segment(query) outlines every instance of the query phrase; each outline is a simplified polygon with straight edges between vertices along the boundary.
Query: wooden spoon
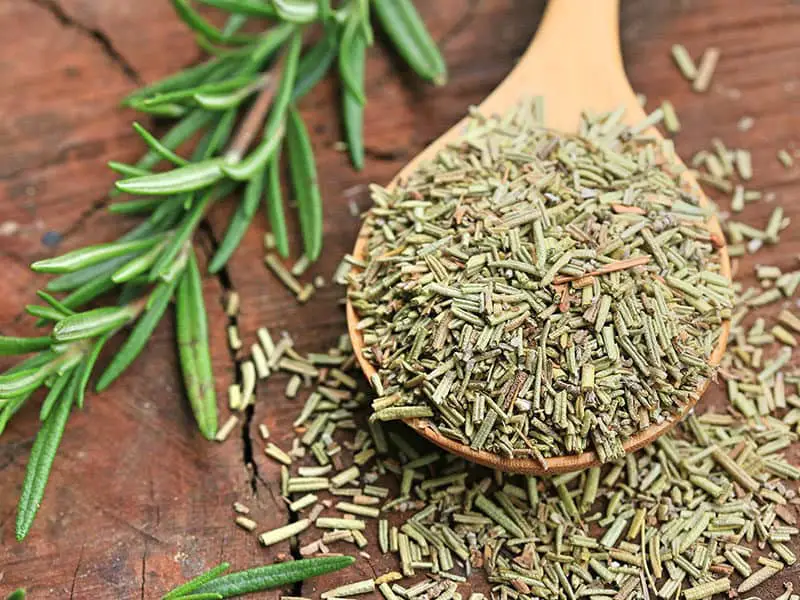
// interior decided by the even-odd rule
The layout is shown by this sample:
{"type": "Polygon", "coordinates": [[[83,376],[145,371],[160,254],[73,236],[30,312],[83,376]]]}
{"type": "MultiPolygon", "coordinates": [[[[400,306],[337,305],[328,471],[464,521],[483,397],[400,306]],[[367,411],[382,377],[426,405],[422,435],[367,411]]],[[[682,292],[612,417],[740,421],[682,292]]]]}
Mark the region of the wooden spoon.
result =
{"type": "MultiPolygon", "coordinates": [[[[546,126],[566,132],[576,131],[582,111],[607,112],[624,105],[626,122],[633,125],[646,117],[625,75],[619,42],[619,0],[551,0],[535,38],[509,75],[478,107],[482,115],[503,114],[517,105],[522,99],[537,95],[544,97],[546,126]]],[[[527,474],[558,473],[580,470],[600,464],[594,452],[548,458],[544,465],[531,458],[508,459],[485,451],[478,451],[442,435],[424,419],[410,419],[405,422],[431,442],[470,461],[504,471],[527,474]]],[[[632,452],[650,443],[668,431],[691,410],[708,385],[706,380],[691,401],[684,406],[682,412],[659,424],[653,425],[639,432],[624,443],[625,452],[632,452]]],[[[466,123],[464,119],[431,144],[404,167],[391,182],[390,188],[413,173],[422,162],[433,159],[439,150],[460,136],[466,123]]],[[[356,356],[367,378],[376,373],[375,368],[363,356],[363,335],[355,328],[358,318],[349,299],[346,307],[349,333],[356,356]]],[[[716,218],[711,218],[706,226],[720,245],[721,273],[730,279],[730,264],[721,229],[716,218]]],[[[719,341],[709,360],[712,366],[718,365],[726,347],[730,324],[726,322],[722,325],[719,341]]],[[[364,259],[368,232],[362,228],[353,251],[355,257],[364,259]]],[[[700,198],[702,204],[707,205],[708,201],[688,171],[684,180],[700,198]]],[[[651,135],[660,135],[652,129],[651,135]]]]}

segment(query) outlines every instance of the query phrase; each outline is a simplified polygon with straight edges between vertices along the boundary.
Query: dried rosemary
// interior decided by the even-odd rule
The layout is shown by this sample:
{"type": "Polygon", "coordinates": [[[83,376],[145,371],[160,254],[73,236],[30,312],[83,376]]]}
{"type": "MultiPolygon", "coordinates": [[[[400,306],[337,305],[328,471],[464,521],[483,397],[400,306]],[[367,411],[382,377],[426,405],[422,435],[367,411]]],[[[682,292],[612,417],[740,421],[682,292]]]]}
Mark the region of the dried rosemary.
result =
{"type": "Polygon", "coordinates": [[[370,232],[363,272],[353,277],[348,295],[359,315],[366,356],[378,370],[382,391],[373,403],[375,420],[424,417],[444,435],[474,448],[508,457],[529,456],[539,458],[595,450],[604,462],[623,456],[623,443],[629,436],[682,410],[714,370],[708,364],[724,319],[731,317],[731,283],[720,273],[718,243],[706,226],[711,210],[700,205],[696,196],[680,186],[680,178],[658,144],[640,135],[657,117],[630,128],[620,124],[621,111],[585,119],[579,136],[560,135],[540,126],[540,103],[534,100],[501,118],[486,119],[474,113],[462,140],[442,152],[393,191],[373,186],[374,206],[366,217],[370,232]]]}

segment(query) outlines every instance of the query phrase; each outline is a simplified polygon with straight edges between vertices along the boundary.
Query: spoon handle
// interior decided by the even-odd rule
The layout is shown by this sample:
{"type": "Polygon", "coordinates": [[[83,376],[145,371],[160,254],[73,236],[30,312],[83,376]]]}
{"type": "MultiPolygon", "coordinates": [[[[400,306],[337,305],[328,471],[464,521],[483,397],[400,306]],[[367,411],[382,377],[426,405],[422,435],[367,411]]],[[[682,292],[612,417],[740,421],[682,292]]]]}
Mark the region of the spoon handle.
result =
{"type": "Polygon", "coordinates": [[[543,18],[532,43],[520,61],[521,64],[530,53],[542,53],[554,57],[561,64],[561,68],[572,69],[579,68],[582,72],[591,64],[599,64],[606,68],[613,67],[623,71],[623,66],[619,38],[619,0],[549,0],[543,18]]]}
{"type": "Polygon", "coordinates": [[[644,116],[625,74],[619,42],[619,0],[550,0],[541,23],[532,42],[508,77],[490,94],[480,107],[484,114],[502,114],[517,104],[521,99],[536,96],[542,97],[545,105],[544,120],[548,127],[565,131],[574,131],[583,111],[602,112],[625,106],[627,120],[635,122],[644,116]]]}

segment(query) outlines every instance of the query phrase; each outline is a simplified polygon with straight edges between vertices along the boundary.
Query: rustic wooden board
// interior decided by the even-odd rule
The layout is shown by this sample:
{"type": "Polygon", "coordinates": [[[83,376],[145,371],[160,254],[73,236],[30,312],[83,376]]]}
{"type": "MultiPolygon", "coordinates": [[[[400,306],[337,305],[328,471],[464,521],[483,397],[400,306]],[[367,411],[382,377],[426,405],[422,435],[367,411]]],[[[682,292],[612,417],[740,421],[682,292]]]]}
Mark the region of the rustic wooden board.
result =
{"type": "MultiPolygon", "coordinates": [[[[170,319],[161,324],[148,350],[106,394],[89,396],[85,410],[72,416],[42,509],[27,542],[18,545],[13,538],[14,509],[37,424],[37,408],[33,404],[19,414],[0,441],[0,596],[23,584],[37,598],[154,598],[176,584],[223,559],[242,569],[289,553],[288,544],[261,549],[253,536],[233,527],[230,504],[238,499],[250,505],[261,530],[285,523],[289,514],[276,492],[278,470],[261,453],[256,426],[267,422],[278,440],[287,440],[298,403],[283,399],[283,379],[260,386],[254,419],[222,445],[206,443],[195,431],[181,391],[170,319]]],[[[133,115],[116,107],[119,98],[139,83],[151,81],[199,57],[191,36],[177,20],[167,2],[152,0],[124,4],[97,0],[22,0],[0,4],[0,175],[0,333],[33,333],[32,321],[20,311],[46,279],[28,271],[29,262],[83,245],[113,239],[130,224],[103,211],[113,176],[103,163],[110,159],[132,161],[143,149],[129,125],[133,115]]],[[[774,157],[778,147],[800,146],[800,5],[789,0],[681,0],[623,0],[622,33],[626,63],[633,86],[652,100],[671,97],[684,123],[677,147],[685,158],[705,146],[713,135],[754,150],[755,187],[774,192],[795,222],[800,214],[800,168],[785,170],[774,157]],[[696,56],[708,45],[719,45],[723,54],[712,91],[702,96],[693,94],[669,61],[669,46],[679,40],[696,56]],[[756,118],[753,130],[741,134],[734,125],[743,115],[756,118]]],[[[342,135],[337,111],[339,84],[327,80],[301,104],[314,140],[325,201],[325,254],[313,271],[329,278],[340,256],[351,248],[359,224],[346,208],[350,196],[366,207],[365,183],[387,181],[402,165],[488,93],[510,69],[534,33],[544,2],[527,0],[442,0],[418,3],[450,66],[451,82],[441,90],[421,84],[379,43],[369,51],[366,126],[367,166],[362,174],[351,171],[346,156],[333,148],[342,135]]],[[[221,398],[233,375],[221,304],[226,285],[238,290],[243,299],[239,323],[246,346],[254,342],[258,325],[291,331],[303,351],[328,347],[344,329],[344,315],[336,303],[342,292],[328,286],[302,308],[263,270],[261,237],[267,225],[261,215],[222,278],[207,277],[204,286],[210,315],[214,364],[221,398]]],[[[395,567],[391,558],[373,554],[347,571],[305,585],[306,594],[395,567]]],[[[797,268],[800,236],[788,234],[780,252],[769,249],[739,265],[743,274],[759,261],[797,268]]],[[[212,214],[200,244],[205,250],[222,235],[230,208],[223,205],[212,214]]],[[[747,218],[766,221],[771,204],[748,207],[747,218]]],[[[758,593],[772,598],[783,590],[777,579],[758,593]]],[[[799,567],[786,570],[785,580],[800,582],[799,567]]],[[[721,403],[719,391],[712,391],[703,404],[721,403]]]]}

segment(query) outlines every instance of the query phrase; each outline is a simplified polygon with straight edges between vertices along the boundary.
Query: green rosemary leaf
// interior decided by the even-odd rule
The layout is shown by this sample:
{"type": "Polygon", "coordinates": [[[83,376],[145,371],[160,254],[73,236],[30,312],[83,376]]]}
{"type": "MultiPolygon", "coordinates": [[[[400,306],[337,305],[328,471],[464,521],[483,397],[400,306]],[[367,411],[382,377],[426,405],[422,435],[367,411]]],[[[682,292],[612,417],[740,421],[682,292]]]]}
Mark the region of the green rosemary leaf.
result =
{"type": "Polygon", "coordinates": [[[212,188],[204,193],[193,205],[190,211],[186,214],[163,252],[150,271],[150,280],[154,280],[166,271],[191,238],[197,226],[204,216],[205,212],[212,203],[231,192],[235,184],[230,181],[226,181],[221,184],[212,188]]]}
{"type": "Polygon", "coordinates": [[[44,384],[50,375],[56,372],[63,372],[71,368],[82,360],[82,354],[77,352],[58,354],[51,351],[41,353],[49,358],[43,362],[31,362],[29,367],[24,369],[13,369],[0,376],[0,399],[8,399],[28,394],[44,384]]]}
{"type": "Polygon", "coordinates": [[[276,11],[278,18],[284,21],[300,24],[308,24],[318,19],[318,4],[316,0],[273,0],[273,5],[276,11]]]}
{"type": "Polygon", "coordinates": [[[120,266],[133,258],[136,254],[130,253],[80,270],[57,277],[49,281],[46,286],[47,290],[53,292],[61,292],[74,290],[88,283],[95,281],[99,278],[112,273],[120,266]]]}
{"type": "MultiPolygon", "coordinates": [[[[348,56],[340,60],[340,67],[345,64],[352,79],[351,84],[358,86],[358,93],[354,93],[350,86],[343,86],[342,93],[342,101],[343,121],[349,153],[354,167],[358,170],[363,169],[364,159],[363,124],[364,106],[359,97],[364,97],[364,74],[366,42],[360,30],[356,30],[353,35],[347,48],[348,56]]],[[[340,57],[344,56],[345,46],[343,42],[340,57]]]]}
{"type": "Polygon", "coordinates": [[[444,84],[447,78],[446,65],[435,43],[430,36],[421,18],[410,0],[374,0],[373,5],[379,21],[401,55],[405,60],[420,76],[433,82],[438,85],[444,84]]]}
{"type": "Polygon", "coordinates": [[[188,264],[179,282],[176,292],[176,335],[184,384],[196,422],[203,436],[210,440],[215,438],[217,430],[217,403],[210,355],[207,318],[200,274],[194,254],[190,253],[188,264]]]}
{"type": "Polygon", "coordinates": [[[152,248],[148,251],[134,258],[114,272],[111,278],[113,282],[117,284],[126,282],[148,271],[153,265],[160,255],[164,248],[165,244],[163,243],[152,248]]]}
{"type": "Polygon", "coordinates": [[[25,309],[27,313],[38,318],[43,322],[50,321],[57,321],[63,318],[64,314],[57,310],[49,306],[33,305],[27,305],[25,309]]]}
{"type": "Polygon", "coordinates": [[[117,202],[113,203],[108,206],[108,211],[113,214],[126,215],[134,215],[150,213],[160,205],[164,201],[164,197],[155,196],[117,202]]]}
{"type": "Polygon", "coordinates": [[[216,273],[225,265],[234,251],[238,246],[247,230],[255,214],[261,196],[263,192],[266,172],[262,170],[250,179],[246,185],[243,197],[230,221],[224,237],[208,266],[209,272],[216,273]]]}
{"type": "Polygon", "coordinates": [[[210,569],[178,587],[175,588],[162,597],[162,600],[172,600],[183,597],[193,592],[199,587],[215,579],[230,568],[230,563],[224,562],[219,565],[210,569]]]}
{"type": "Polygon", "coordinates": [[[28,338],[24,337],[0,336],[0,356],[4,356],[24,354],[35,352],[49,348],[53,340],[48,336],[36,337],[28,338]]]}
{"type": "Polygon", "coordinates": [[[149,280],[145,277],[141,278],[138,278],[123,284],[120,292],[117,298],[117,304],[122,305],[129,304],[145,296],[150,286],[149,280]]]}
{"type": "Polygon", "coordinates": [[[207,131],[198,144],[193,154],[193,160],[204,160],[212,157],[221,148],[227,143],[237,117],[237,109],[230,109],[222,114],[215,125],[207,131]]]}
{"type": "Polygon", "coordinates": [[[287,147],[289,155],[289,162],[290,174],[298,206],[298,213],[301,232],[304,244],[304,253],[311,261],[315,261],[320,255],[322,244],[322,206],[314,157],[309,136],[301,117],[296,109],[292,108],[289,112],[287,135],[287,147]]]}
{"type": "Polygon", "coordinates": [[[54,309],[60,312],[63,316],[68,316],[76,313],[52,296],[46,292],[40,290],[36,292],[37,296],[46,302],[54,309]]]}
{"type": "Polygon", "coordinates": [[[122,307],[103,307],[68,316],[59,321],[53,328],[53,337],[56,341],[65,342],[96,336],[121,327],[137,315],[135,309],[129,306],[122,307]]]}
{"type": "Polygon", "coordinates": [[[244,66],[238,71],[242,74],[252,74],[264,70],[265,62],[283,47],[285,43],[293,34],[298,33],[298,28],[295,24],[288,22],[283,22],[266,32],[255,46],[255,47],[248,51],[244,66]]]}
{"type": "Polygon", "coordinates": [[[170,92],[176,90],[194,86],[201,82],[207,81],[209,76],[225,62],[221,59],[213,58],[194,66],[190,67],[162,79],[147,86],[142,87],[129,94],[122,102],[123,105],[129,106],[131,100],[144,98],[152,95],[170,92]]]}
{"type": "MultiPolygon", "coordinates": [[[[163,136],[160,139],[160,143],[165,147],[171,150],[174,150],[201,129],[209,125],[216,116],[212,113],[201,109],[197,109],[184,117],[163,136]]],[[[162,159],[161,155],[150,149],[135,165],[135,167],[148,170],[157,165],[162,159]]]]}
{"type": "Polygon", "coordinates": [[[329,27],[331,23],[335,21],[336,15],[331,5],[331,0],[316,0],[318,7],[318,20],[322,22],[325,27],[329,27]]]}
{"type": "MultiPolygon", "coordinates": [[[[143,139],[148,146],[154,151],[158,153],[161,157],[178,166],[185,166],[189,164],[187,160],[181,157],[159,142],[157,138],[151,134],[136,121],[132,125],[134,129],[143,139]]],[[[152,175],[141,175],[141,177],[153,176],[152,175]]]]}
{"type": "Polygon", "coordinates": [[[226,36],[218,29],[212,25],[193,9],[187,0],[172,0],[172,4],[179,16],[190,28],[211,41],[219,43],[248,43],[253,40],[253,36],[237,34],[226,36]]]}
{"type": "Polygon", "coordinates": [[[172,196],[162,197],[164,200],[148,218],[146,223],[151,224],[154,229],[160,232],[166,232],[171,236],[171,230],[180,220],[183,216],[187,207],[191,205],[194,194],[192,193],[173,195],[172,196]]]}
{"type": "Polygon", "coordinates": [[[85,394],[92,371],[102,349],[108,340],[114,335],[115,331],[110,331],[97,340],[83,361],[77,369],[76,377],[78,378],[77,395],[76,402],[79,409],[84,407],[85,394]]]}
{"type": "Polygon", "coordinates": [[[243,86],[236,90],[224,93],[195,93],[191,98],[204,109],[212,111],[222,111],[236,107],[263,85],[261,82],[252,82],[251,84],[243,86]]]}
{"type": "Polygon", "coordinates": [[[247,15],[237,14],[232,14],[226,22],[222,30],[223,34],[226,38],[240,30],[246,23],[248,19],[247,15]]]}
{"type": "Polygon", "coordinates": [[[98,380],[96,387],[97,391],[101,391],[107,388],[135,359],[141,351],[163,315],[171,298],[177,282],[174,280],[169,282],[163,282],[156,286],[150,297],[145,311],[136,323],[127,339],[98,380]]]}
{"type": "Polygon", "coordinates": [[[267,188],[264,197],[267,215],[275,240],[276,249],[283,258],[289,257],[289,242],[284,210],[280,174],[280,164],[281,150],[278,149],[267,164],[267,188]]]}
{"type": "Polygon", "coordinates": [[[179,118],[187,115],[188,111],[187,107],[176,103],[162,103],[155,105],[148,104],[142,99],[134,99],[129,102],[130,108],[156,117],[171,118],[179,118]]]}
{"type": "Polygon", "coordinates": [[[245,58],[252,52],[255,42],[255,37],[254,41],[246,45],[241,45],[234,48],[223,45],[219,45],[202,36],[196,36],[195,39],[199,49],[206,54],[223,59],[236,60],[241,60],[245,58]]]}
{"type": "Polygon", "coordinates": [[[242,160],[238,161],[236,156],[229,156],[229,162],[222,167],[226,175],[238,181],[248,180],[264,168],[267,162],[277,148],[283,134],[285,116],[294,86],[302,43],[302,36],[299,31],[293,34],[286,56],[278,90],[274,98],[270,112],[264,128],[263,138],[259,145],[242,160]]]}
{"type": "Polygon", "coordinates": [[[268,3],[261,0],[199,0],[200,3],[220,9],[235,14],[246,15],[260,17],[274,17],[276,13],[275,9],[268,3]]]}
{"type": "Polygon", "coordinates": [[[198,593],[196,594],[191,594],[180,596],[180,600],[222,600],[223,596],[218,593],[198,593]]]}
{"type": "Polygon", "coordinates": [[[116,286],[109,275],[103,275],[80,286],[63,299],[62,303],[72,309],[77,309],[116,286]]]}
{"type": "Polygon", "coordinates": [[[354,563],[355,559],[350,556],[330,556],[297,560],[260,567],[228,574],[215,579],[195,589],[196,593],[204,592],[219,593],[225,598],[271,589],[300,581],[304,581],[312,577],[339,570],[354,563]]]}
{"type": "Polygon", "coordinates": [[[298,29],[292,34],[282,71],[279,87],[273,100],[269,118],[265,125],[264,134],[265,138],[272,132],[276,131],[279,126],[284,120],[284,116],[289,105],[296,80],[299,61],[302,45],[302,30],[298,29]]]}
{"type": "Polygon", "coordinates": [[[28,463],[19,502],[16,521],[16,539],[20,541],[25,538],[32,524],[41,502],[57,450],[59,445],[68,419],[75,396],[76,377],[72,377],[70,383],[37,434],[28,463]]]}
{"type": "Polygon", "coordinates": [[[115,161],[109,161],[107,164],[112,170],[126,177],[134,177],[148,175],[152,174],[152,172],[148,170],[139,168],[135,166],[115,161]]]}
{"type": "Polygon", "coordinates": [[[31,394],[26,394],[28,395],[16,396],[5,401],[0,408],[0,434],[1,436],[7,424],[14,415],[19,410],[31,394]]]}
{"type": "Polygon", "coordinates": [[[362,27],[361,30],[365,41],[368,46],[371,46],[374,42],[374,38],[372,29],[370,25],[370,0],[356,0],[357,8],[360,16],[359,21],[362,27]]]}
{"type": "Polygon", "coordinates": [[[364,93],[363,70],[363,59],[361,59],[361,73],[358,72],[358,54],[363,53],[365,44],[362,36],[358,13],[354,12],[349,15],[342,34],[339,56],[339,72],[345,87],[357,102],[362,105],[366,103],[366,98],[364,93]]]}
{"type": "MultiPolygon", "coordinates": [[[[29,397],[30,393],[8,398],[0,407],[0,436],[9,421],[29,397]]],[[[19,363],[4,373],[7,375],[39,367],[51,361],[56,356],[50,349],[39,353],[19,363]]]]}
{"type": "Polygon", "coordinates": [[[40,421],[45,422],[49,416],[58,399],[60,398],[65,387],[73,376],[75,370],[68,370],[57,375],[50,388],[41,406],[39,417],[40,421]]]}
{"type": "Polygon", "coordinates": [[[275,153],[281,142],[284,134],[284,125],[281,123],[275,131],[268,138],[266,135],[253,152],[240,162],[228,163],[223,164],[222,169],[226,175],[237,181],[244,181],[252,179],[258,172],[262,170],[273,154],[275,153]]]}
{"type": "Polygon", "coordinates": [[[195,191],[208,187],[223,178],[224,174],[221,168],[222,159],[210,159],[202,162],[195,163],[168,171],[151,175],[120,180],[115,183],[118,190],[132,194],[153,195],[169,195],[177,193],[195,191]]]}
{"type": "Polygon", "coordinates": [[[254,83],[254,77],[250,74],[235,74],[225,79],[219,81],[203,82],[193,87],[185,88],[162,94],[158,94],[143,101],[144,106],[154,106],[162,103],[179,102],[190,100],[197,94],[210,93],[225,93],[238,90],[244,86],[254,83]]]}
{"type": "Polygon", "coordinates": [[[34,368],[38,368],[51,362],[59,356],[59,354],[51,349],[47,349],[42,351],[35,355],[28,358],[12,367],[5,372],[5,374],[11,374],[34,368]]]}
{"type": "MultiPolygon", "coordinates": [[[[163,271],[159,273],[159,278],[164,282],[169,282],[176,281],[182,274],[187,262],[189,253],[192,251],[192,245],[187,242],[181,250],[175,260],[165,267],[163,271]]],[[[131,283],[136,284],[136,279],[131,283]]]]}
{"type": "Polygon", "coordinates": [[[158,236],[139,240],[123,241],[84,247],[53,258],[41,260],[33,263],[30,268],[36,272],[53,273],[69,273],[127,254],[143,251],[148,249],[157,243],[162,238],[158,236]]]}
{"type": "MultiPolygon", "coordinates": [[[[111,277],[117,267],[123,265],[127,261],[131,260],[132,255],[128,255],[103,264],[109,267],[105,268],[101,272],[97,273],[94,279],[90,279],[75,289],[67,296],[62,300],[62,304],[71,309],[77,309],[91,301],[106,292],[114,288],[116,284],[111,277]]],[[[73,275],[82,274],[86,271],[93,269],[93,267],[89,269],[60,277],[59,280],[73,275]]],[[[169,226],[170,222],[165,224],[169,226]]]]}
{"type": "Polygon", "coordinates": [[[309,51],[302,57],[298,65],[297,75],[291,101],[295,104],[310,91],[326,74],[338,53],[338,28],[331,26],[326,32],[322,39],[309,51]]]}
{"type": "Polygon", "coordinates": [[[112,214],[127,215],[137,215],[150,213],[160,205],[164,201],[164,197],[157,196],[153,197],[148,197],[111,203],[108,207],[108,211],[112,214]]]}
{"type": "MultiPolygon", "coordinates": [[[[118,268],[132,258],[135,254],[128,254],[70,273],[62,275],[48,282],[46,289],[52,292],[58,292],[74,290],[107,275],[109,276],[118,268]]],[[[159,232],[158,226],[149,220],[143,222],[120,238],[120,241],[132,241],[145,238],[159,232]]],[[[70,304],[65,300],[61,302],[69,307],[74,309],[74,305],[70,304]]]]}

